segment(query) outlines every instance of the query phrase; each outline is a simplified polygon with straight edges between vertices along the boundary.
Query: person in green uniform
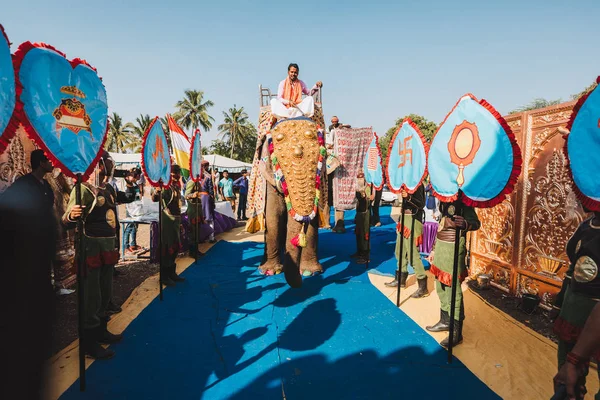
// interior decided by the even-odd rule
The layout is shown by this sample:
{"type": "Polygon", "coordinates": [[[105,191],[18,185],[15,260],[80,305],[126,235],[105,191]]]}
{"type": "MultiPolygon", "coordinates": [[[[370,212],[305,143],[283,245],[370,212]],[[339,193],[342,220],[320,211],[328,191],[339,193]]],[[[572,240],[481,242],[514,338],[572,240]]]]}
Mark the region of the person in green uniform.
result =
{"type": "MultiPolygon", "coordinates": [[[[400,220],[397,226],[397,238],[395,250],[396,260],[401,259],[401,267],[400,282],[401,288],[405,288],[408,276],[408,263],[413,266],[417,278],[418,288],[411,296],[413,298],[421,298],[426,297],[430,294],[427,289],[427,277],[423,263],[417,246],[422,242],[424,213],[423,209],[425,205],[425,193],[423,185],[420,185],[414,194],[410,195],[404,190],[401,191],[405,209],[404,230],[400,233],[400,220]],[[402,249],[402,254],[400,257],[400,244],[403,240],[402,249]]],[[[393,281],[384,284],[388,287],[398,287],[398,282],[396,277],[393,281]]]]}
{"type": "Polygon", "coordinates": [[[117,204],[133,202],[135,198],[135,192],[129,189],[125,192],[116,191],[108,182],[114,170],[114,162],[110,157],[108,152],[104,152],[99,161],[96,170],[98,187],[86,182],[81,185],[81,205],[76,205],[76,187],[72,190],[66,212],[61,219],[67,227],[75,227],[78,219],[83,218],[82,246],[85,262],[82,283],[85,293],[83,316],[85,330],[83,344],[86,355],[96,359],[108,359],[115,355],[112,349],[104,349],[100,344],[112,344],[122,340],[122,334],[111,334],[106,327],[110,317],[107,310],[112,294],[113,275],[114,267],[119,259],[117,232],[117,204]]]}
{"type": "MultiPolygon", "coordinates": [[[[455,307],[454,341],[453,345],[458,345],[463,341],[462,330],[464,315],[464,306],[461,286],[460,285],[466,276],[466,232],[478,230],[480,226],[480,222],[474,208],[455,201],[451,203],[440,203],[439,209],[442,217],[439,226],[435,245],[429,257],[431,264],[430,272],[435,276],[436,291],[440,300],[440,319],[435,325],[425,327],[428,331],[435,332],[449,331],[451,310],[451,297],[453,277],[454,253],[455,248],[456,228],[460,229],[458,264],[458,274],[455,307]]],[[[446,348],[449,343],[449,335],[440,344],[446,348]]]]}
{"type": "Polygon", "coordinates": [[[369,261],[370,253],[369,243],[370,225],[369,221],[370,215],[370,204],[373,198],[374,191],[373,193],[371,185],[367,184],[362,170],[357,174],[356,189],[356,197],[357,201],[356,212],[356,229],[355,229],[357,248],[357,252],[350,257],[357,257],[357,263],[364,264],[369,261]]]}
{"type": "Polygon", "coordinates": [[[191,179],[186,183],[185,192],[185,198],[188,202],[188,207],[186,213],[188,216],[188,220],[190,224],[189,247],[189,256],[195,258],[197,255],[202,256],[205,255],[197,249],[200,242],[200,227],[204,222],[202,204],[201,206],[200,182],[195,182],[191,179]]]}
{"type": "Polygon", "coordinates": [[[169,187],[163,190],[157,188],[152,195],[152,202],[162,201],[162,220],[161,245],[162,283],[167,286],[174,286],[176,282],[186,281],[176,273],[176,260],[180,247],[181,206],[181,168],[175,163],[171,169],[171,183],[169,187]]]}
{"type": "MultiPolygon", "coordinates": [[[[581,383],[583,387],[588,373],[589,360],[582,360],[573,353],[573,349],[593,309],[600,301],[600,277],[598,273],[598,266],[600,262],[600,212],[595,212],[593,216],[583,221],[567,244],[566,250],[570,263],[569,269],[566,273],[561,290],[557,296],[553,307],[558,316],[554,323],[554,331],[558,336],[559,340],[558,349],[558,366],[559,370],[566,362],[576,362],[584,370],[581,377],[581,383]]],[[[592,356],[596,361],[600,361],[600,350],[595,352],[592,356]]],[[[600,392],[595,395],[595,399],[600,400],[600,392]]]]}

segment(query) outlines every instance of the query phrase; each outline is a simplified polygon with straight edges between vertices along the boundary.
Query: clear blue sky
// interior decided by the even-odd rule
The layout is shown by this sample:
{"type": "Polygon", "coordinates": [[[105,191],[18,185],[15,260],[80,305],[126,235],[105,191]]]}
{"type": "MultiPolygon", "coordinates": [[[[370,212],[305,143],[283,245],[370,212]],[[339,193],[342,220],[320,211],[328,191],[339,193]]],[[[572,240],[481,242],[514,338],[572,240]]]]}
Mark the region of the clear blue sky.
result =
{"type": "Polygon", "coordinates": [[[185,89],[200,89],[216,104],[210,112],[216,121],[206,139],[214,139],[224,111],[233,105],[244,106],[255,123],[258,115],[258,84],[275,89],[278,82],[285,77],[287,65],[293,61],[300,65],[300,76],[309,86],[319,79],[324,82],[324,109],[327,120],[336,113],[343,122],[357,126],[373,126],[377,132],[384,133],[398,117],[415,112],[439,123],[461,95],[468,92],[487,100],[503,114],[538,97],[568,100],[569,95],[580,91],[600,75],[600,53],[598,49],[600,0],[522,0],[486,1],[482,0],[362,1],[205,1],[107,0],[70,2],[69,7],[47,0],[29,0],[24,2],[13,1],[1,7],[0,19],[13,43],[13,52],[22,41],[44,41],[67,53],[68,58],[83,57],[97,68],[106,85],[110,109],[131,121],[142,112],[153,116],[173,112],[175,102],[181,98],[185,89]]]}

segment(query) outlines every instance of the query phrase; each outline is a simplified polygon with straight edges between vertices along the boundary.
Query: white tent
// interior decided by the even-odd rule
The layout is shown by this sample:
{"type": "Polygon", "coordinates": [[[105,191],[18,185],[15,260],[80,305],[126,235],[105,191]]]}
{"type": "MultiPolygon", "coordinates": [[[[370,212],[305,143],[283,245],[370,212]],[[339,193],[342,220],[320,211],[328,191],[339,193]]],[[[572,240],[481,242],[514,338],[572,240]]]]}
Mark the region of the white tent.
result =
{"type": "Polygon", "coordinates": [[[226,157],[214,154],[208,155],[203,155],[203,159],[209,162],[211,168],[215,167],[219,169],[220,172],[227,170],[232,173],[239,173],[243,169],[250,171],[252,167],[252,164],[240,161],[226,157]]]}
{"type": "MultiPolygon", "coordinates": [[[[209,161],[211,167],[215,167],[222,171],[226,169],[230,172],[235,173],[239,173],[243,169],[247,169],[248,173],[252,167],[252,164],[246,163],[226,157],[214,154],[203,155],[203,159],[209,161]]],[[[141,166],[141,153],[132,154],[120,153],[109,153],[119,168],[123,169],[137,166],[141,166]]]]}
{"type": "Polygon", "coordinates": [[[125,164],[132,167],[141,166],[141,153],[132,154],[122,153],[112,153],[111,151],[110,155],[117,165],[122,168],[124,163],[125,164]]]}

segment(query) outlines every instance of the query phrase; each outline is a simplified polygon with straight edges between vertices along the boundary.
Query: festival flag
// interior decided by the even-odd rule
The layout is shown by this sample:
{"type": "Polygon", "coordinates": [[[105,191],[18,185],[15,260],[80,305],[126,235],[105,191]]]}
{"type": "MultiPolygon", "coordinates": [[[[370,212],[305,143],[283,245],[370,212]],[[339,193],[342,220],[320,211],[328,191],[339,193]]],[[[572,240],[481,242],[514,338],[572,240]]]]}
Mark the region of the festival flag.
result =
{"type": "Polygon", "coordinates": [[[377,134],[373,132],[373,138],[368,148],[363,167],[366,182],[373,185],[376,190],[381,190],[384,184],[384,180],[382,162],[382,156],[377,134]]]}
{"type": "Polygon", "coordinates": [[[10,49],[10,42],[4,31],[3,27],[0,23],[0,154],[7,148],[19,125],[17,112],[15,112],[17,100],[15,74],[10,49]]]}
{"type": "Polygon", "coordinates": [[[170,114],[167,114],[167,119],[169,132],[171,139],[172,148],[176,164],[180,166],[182,170],[182,174],[187,180],[189,177],[190,154],[191,148],[191,144],[190,140],[183,130],[173,119],[170,114]]]}
{"type": "MultiPolygon", "coordinates": [[[[583,206],[592,211],[600,212],[600,184],[594,171],[600,170],[600,157],[596,156],[600,148],[600,90],[598,86],[587,94],[581,97],[575,106],[567,127],[570,132],[565,137],[565,145],[564,150],[568,161],[567,166],[575,184],[574,191],[583,206]]],[[[600,84],[600,77],[595,81],[600,84]]]]}

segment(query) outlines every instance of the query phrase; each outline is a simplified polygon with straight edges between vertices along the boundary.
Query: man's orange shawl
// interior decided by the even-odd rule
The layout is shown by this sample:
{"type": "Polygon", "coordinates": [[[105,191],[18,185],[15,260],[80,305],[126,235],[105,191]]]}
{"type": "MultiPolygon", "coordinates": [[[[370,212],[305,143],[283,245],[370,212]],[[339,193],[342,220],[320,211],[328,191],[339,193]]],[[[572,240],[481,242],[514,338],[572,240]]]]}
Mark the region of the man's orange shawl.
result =
{"type": "MultiPolygon", "coordinates": [[[[299,104],[302,100],[302,86],[299,79],[296,79],[293,83],[288,76],[284,82],[283,98],[292,102],[295,104],[299,104]]],[[[289,108],[291,104],[286,104],[286,107],[289,108]]]]}

